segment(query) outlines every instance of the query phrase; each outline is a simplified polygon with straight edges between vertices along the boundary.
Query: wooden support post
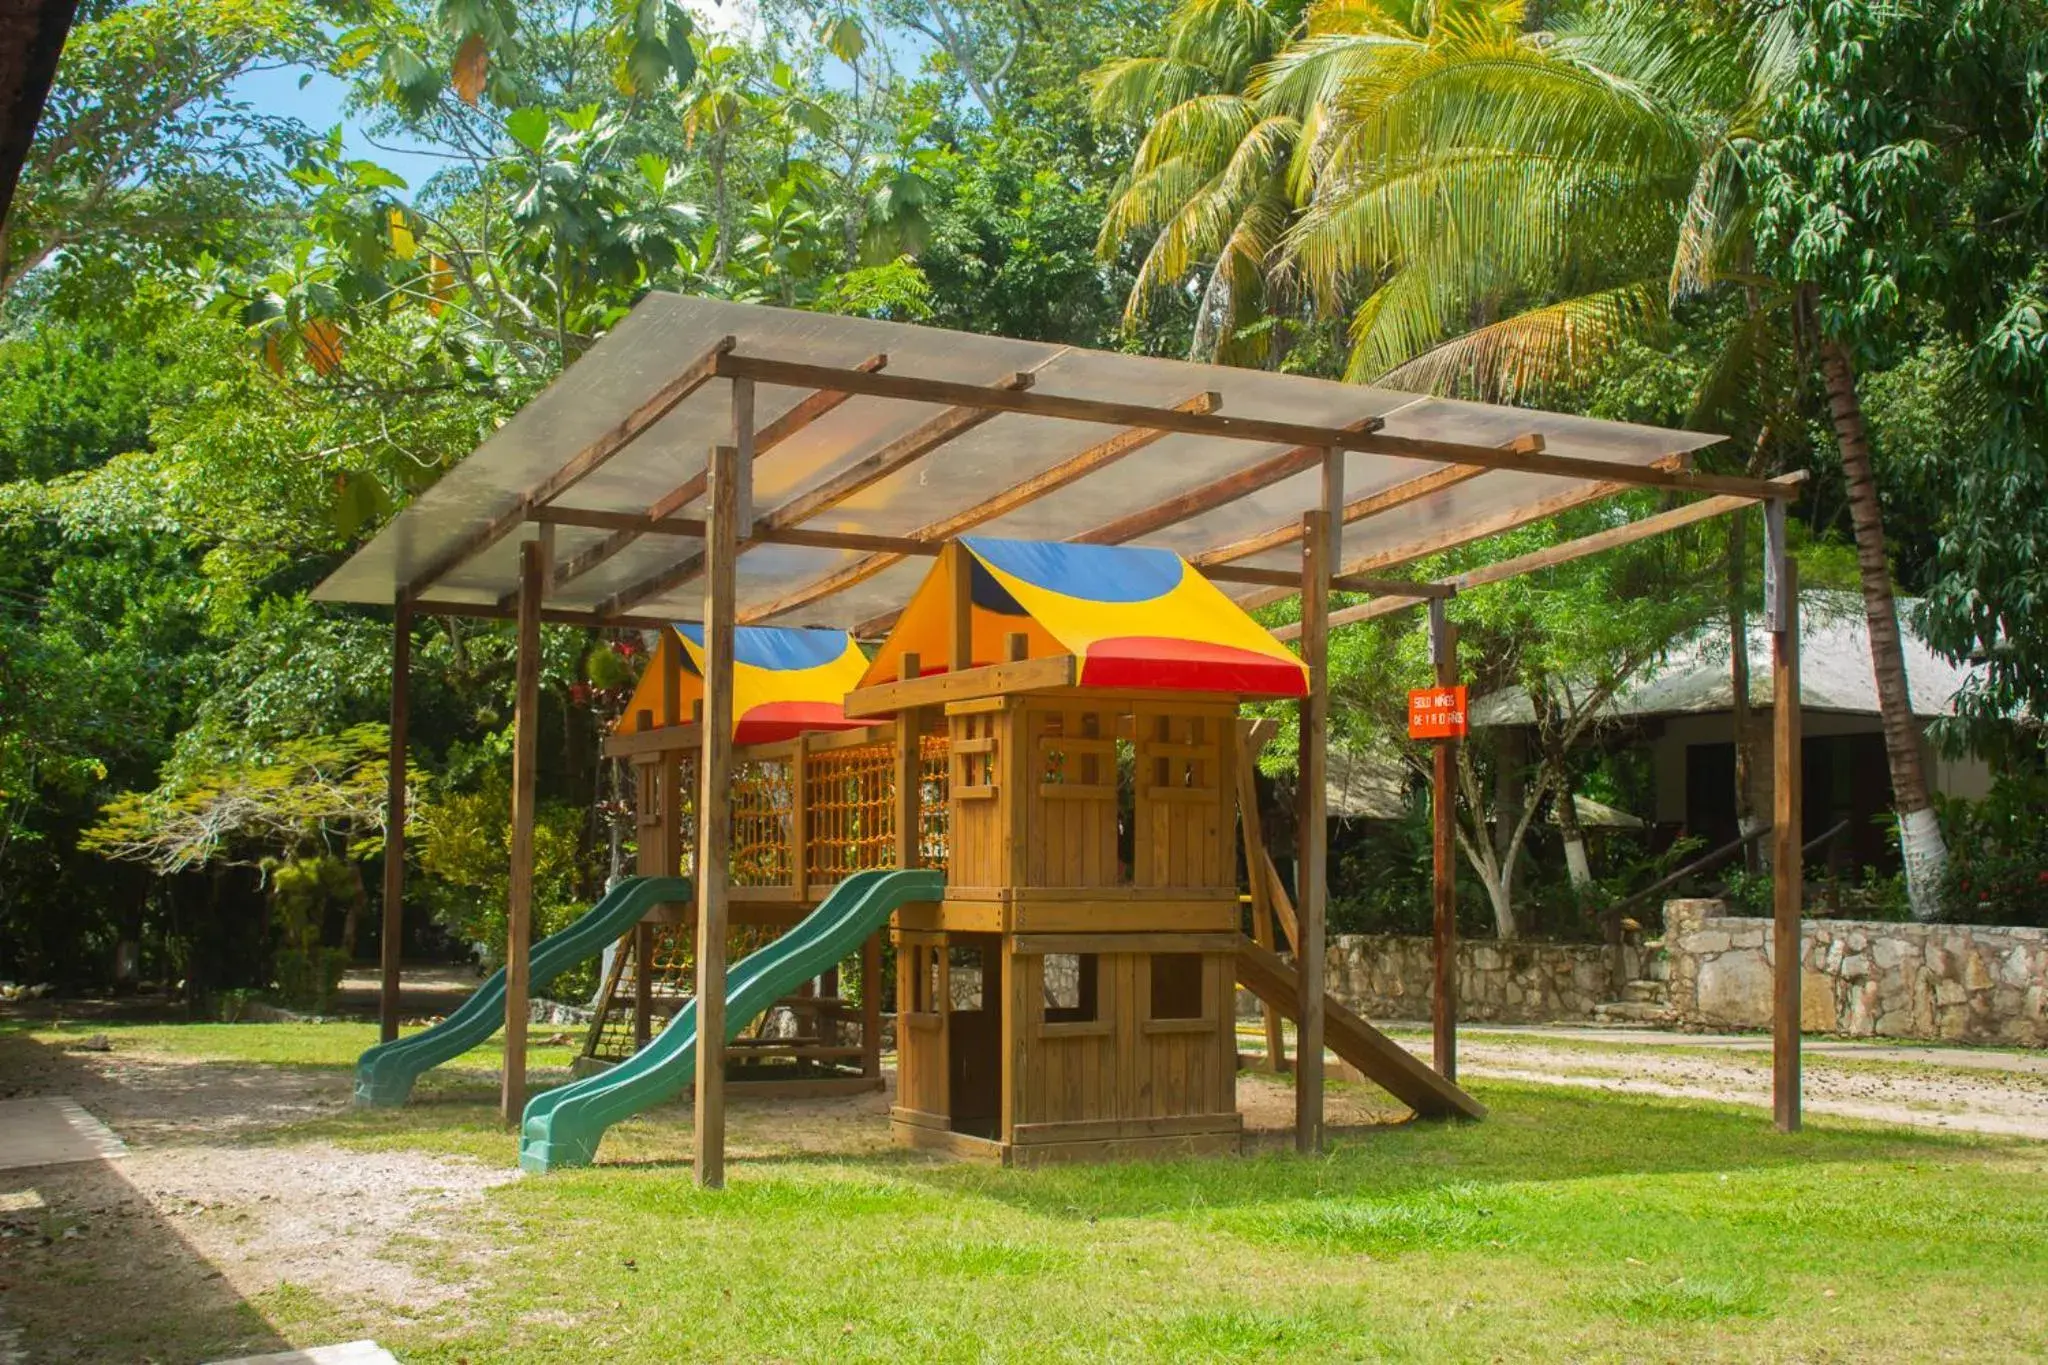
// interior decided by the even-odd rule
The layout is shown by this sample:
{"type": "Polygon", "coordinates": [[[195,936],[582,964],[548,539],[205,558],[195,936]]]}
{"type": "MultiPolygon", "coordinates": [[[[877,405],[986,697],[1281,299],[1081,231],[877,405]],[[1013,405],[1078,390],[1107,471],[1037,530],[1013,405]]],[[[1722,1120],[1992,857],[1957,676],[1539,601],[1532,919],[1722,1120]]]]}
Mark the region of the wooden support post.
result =
{"type": "MultiPolygon", "coordinates": [[[[895,866],[900,869],[913,869],[921,864],[922,794],[921,736],[924,718],[923,708],[905,708],[896,717],[893,782],[895,793],[895,866]]],[[[880,1001],[881,941],[879,933],[863,945],[863,1076],[880,1076],[880,1001]]],[[[907,1012],[908,967],[913,954],[900,948],[897,958],[899,1051],[900,1058],[902,1020],[907,1012]]],[[[921,656],[909,650],[899,660],[899,679],[912,681],[921,675],[921,656]]]]}
{"type": "MultiPolygon", "coordinates": [[[[1445,1080],[1456,1080],[1456,1032],[1458,984],[1456,959],[1455,886],[1456,849],[1455,844],[1456,740],[1436,740],[1432,771],[1433,953],[1433,992],[1432,1007],[1433,1065],[1445,1080]]],[[[1445,620],[1444,602],[1439,598],[1429,603],[1435,682],[1439,688],[1455,687],[1457,680],[1456,628],[1445,620]]]]}
{"type": "Polygon", "coordinates": [[[879,932],[864,941],[861,951],[862,1013],[862,1035],[861,1076],[877,1079],[881,1074],[881,1048],[882,1014],[881,982],[882,938],[879,932]]]}
{"type": "Polygon", "coordinates": [[[1803,912],[1802,796],[1803,790],[1797,560],[1774,551],[1781,564],[1773,584],[1778,608],[1773,621],[1773,738],[1774,780],[1772,841],[1774,994],[1773,1027],[1773,1101],[1775,1126],[1782,1132],[1796,1132],[1802,1124],[1801,1005],[1801,920],[1803,912]]]}
{"type": "Polygon", "coordinates": [[[948,672],[961,672],[974,666],[972,632],[972,559],[965,547],[956,540],[947,544],[942,552],[944,563],[948,566],[950,594],[947,627],[948,672]]]}
{"type": "MultiPolygon", "coordinates": [[[[899,712],[896,719],[893,781],[895,789],[895,860],[897,868],[906,870],[920,866],[920,839],[922,816],[922,768],[920,742],[924,716],[923,709],[912,707],[899,712]]],[[[900,676],[905,682],[916,678],[921,667],[921,657],[915,652],[907,652],[900,658],[900,676]]]]}
{"type": "MultiPolygon", "coordinates": [[[[1257,755],[1250,736],[1253,720],[1236,721],[1236,762],[1234,766],[1247,878],[1252,902],[1252,937],[1259,948],[1275,950],[1272,887],[1266,871],[1268,863],[1257,796],[1257,755]]],[[[1262,1001],[1267,1069],[1276,1074],[1287,1071],[1283,1016],[1270,1001],[1262,1001]]]]}
{"type": "Polygon", "coordinates": [[[515,735],[512,781],[511,838],[508,901],[504,1054],[501,1093],[501,1119],[510,1125],[519,1123],[524,1107],[534,861],[535,781],[539,717],[540,611],[549,568],[552,535],[544,527],[540,538],[521,543],[516,659],[515,735]]]}
{"type": "Polygon", "coordinates": [[[380,1038],[387,1043],[397,1037],[400,1023],[406,805],[407,743],[409,725],[411,636],[413,615],[410,599],[402,597],[397,602],[394,622],[381,942],[380,1038]]]}
{"type": "MultiPolygon", "coordinates": [[[[681,753],[672,747],[659,755],[656,770],[656,786],[660,821],[655,830],[655,876],[678,876],[681,871],[681,837],[684,790],[681,753]]],[[[658,936],[655,924],[644,920],[634,929],[633,946],[635,973],[633,1031],[635,1052],[646,1047],[653,1039],[654,959],[658,936]]],[[[661,726],[668,730],[682,725],[682,644],[670,631],[664,630],[659,696],[661,707],[661,726]]]]}
{"type": "Polygon", "coordinates": [[[742,539],[750,534],[753,520],[752,475],[756,452],[755,405],[755,384],[750,378],[736,377],[731,382],[732,444],[736,452],[735,478],[737,489],[735,504],[735,524],[742,539]]]}
{"type": "Polygon", "coordinates": [[[740,486],[737,475],[738,450],[720,445],[711,453],[709,524],[706,541],[704,629],[704,703],[698,773],[696,886],[698,894],[696,1005],[698,1030],[695,1087],[694,1177],[700,1188],[721,1189],[724,1183],[726,950],[731,819],[727,792],[732,765],[735,584],[740,486]]]}
{"type": "Polygon", "coordinates": [[[799,734],[794,739],[789,765],[789,780],[791,797],[789,851],[791,886],[794,899],[800,904],[807,903],[809,896],[808,849],[810,817],[808,796],[809,734],[799,734]]]}
{"type": "Polygon", "coordinates": [[[1332,528],[1328,510],[1308,512],[1303,521],[1303,546],[1301,655],[1308,672],[1308,693],[1300,706],[1300,811],[1296,908],[1300,931],[1297,952],[1300,989],[1296,1067],[1296,1147],[1302,1154],[1322,1151],[1324,1116],[1325,928],[1327,861],[1326,788],[1328,695],[1327,690],[1327,630],[1332,528]]]}

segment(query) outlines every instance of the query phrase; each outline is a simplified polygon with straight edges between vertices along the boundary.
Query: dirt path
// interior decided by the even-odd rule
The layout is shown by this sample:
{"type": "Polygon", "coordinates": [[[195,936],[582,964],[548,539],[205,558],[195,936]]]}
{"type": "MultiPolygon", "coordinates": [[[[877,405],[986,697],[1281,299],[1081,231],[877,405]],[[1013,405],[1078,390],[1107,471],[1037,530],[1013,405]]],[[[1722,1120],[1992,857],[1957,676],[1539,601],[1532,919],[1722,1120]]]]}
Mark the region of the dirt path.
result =
{"type": "MultiPolygon", "coordinates": [[[[1822,1042],[1807,1046],[1803,1059],[1803,1103],[1807,1112],[1919,1126],[2048,1140],[2048,1057],[2024,1053],[1822,1042]]],[[[1471,1077],[1587,1087],[1623,1093],[1723,1101],[1769,1107],[1771,1079],[1768,1039],[1562,1030],[1470,1030],[1459,1039],[1460,1073],[1471,1077]]]]}
{"type": "Polygon", "coordinates": [[[349,1150],[327,1142],[278,1140],[293,1125],[339,1113],[350,1103],[346,1072],[194,1061],[120,1049],[102,1053],[53,1048],[16,1038],[0,1054],[0,1089],[12,1095],[67,1094],[115,1130],[130,1148],[122,1159],[0,1172],[0,1361],[199,1360],[287,1349],[251,1301],[301,1289],[366,1320],[404,1316],[463,1292],[459,1256],[422,1259],[407,1252],[427,1243],[459,1243],[464,1223],[487,1188],[517,1176],[511,1169],[411,1152],[349,1150]]]}

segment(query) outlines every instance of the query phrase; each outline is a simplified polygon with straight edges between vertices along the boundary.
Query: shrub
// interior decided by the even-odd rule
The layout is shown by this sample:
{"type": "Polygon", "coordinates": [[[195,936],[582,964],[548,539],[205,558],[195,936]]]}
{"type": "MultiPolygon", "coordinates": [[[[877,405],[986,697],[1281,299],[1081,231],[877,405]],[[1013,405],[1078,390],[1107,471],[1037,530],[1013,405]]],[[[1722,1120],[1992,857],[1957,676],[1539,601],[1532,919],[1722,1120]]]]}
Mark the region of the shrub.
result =
{"type": "Polygon", "coordinates": [[[1942,918],[1950,922],[2048,927],[2048,777],[2038,772],[2002,773],[1981,802],[1936,798],[1950,853],[1942,896],[1942,918]]]}

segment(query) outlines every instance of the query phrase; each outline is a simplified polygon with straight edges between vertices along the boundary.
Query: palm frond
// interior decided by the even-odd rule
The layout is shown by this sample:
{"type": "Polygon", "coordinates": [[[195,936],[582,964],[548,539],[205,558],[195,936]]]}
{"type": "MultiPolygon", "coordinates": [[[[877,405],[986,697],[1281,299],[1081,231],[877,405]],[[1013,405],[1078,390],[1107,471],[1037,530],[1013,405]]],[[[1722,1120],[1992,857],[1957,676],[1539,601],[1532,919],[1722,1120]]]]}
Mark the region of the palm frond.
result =
{"type": "Polygon", "coordinates": [[[1090,91],[1090,113],[1101,123],[1142,125],[1183,101],[1216,89],[1212,74],[1200,66],[1163,57],[1136,57],[1115,60],[1087,74],[1083,79],[1090,91]]]}
{"type": "MultiPolygon", "coordinates": [[[[1386,386],[1435,392],[1465,391],[1495,402],[1527,397],[1578,373],[1607,355],[1623,340],[1640,334],[1665,316],[1663,291],[1655,282],[1640,280],[1526,311],[1444,342],[1375,377],[1372,381],[1386,386]]],[[[1373,340],[1370,336],[1357,339],[1361,347],[1373,340]]]]}

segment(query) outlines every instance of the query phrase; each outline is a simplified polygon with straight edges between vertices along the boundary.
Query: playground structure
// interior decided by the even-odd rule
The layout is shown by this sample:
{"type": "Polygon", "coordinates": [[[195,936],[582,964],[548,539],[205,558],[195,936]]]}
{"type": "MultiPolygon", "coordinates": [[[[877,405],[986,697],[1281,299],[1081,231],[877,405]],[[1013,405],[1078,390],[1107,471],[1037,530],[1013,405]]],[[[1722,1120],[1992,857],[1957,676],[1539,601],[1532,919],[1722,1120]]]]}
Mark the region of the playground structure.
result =
{"type": "MultiPolygon", "coordinates": [[[[720,1184],[727,1086],[870,1088],[879,1083],[878,931],[892,923],[897,951],[898,1141],[1012,1163],[1228,1148],[1237,1142],[1232,988],[1240,981],[1298,1024],[1296,1145],[1321,1147],[1326,1044],[1422,1114],[1479,1113],[1454,1082],[1449,745],[1437,749],[1435,1065],[1426,1067],[1326,997],[1322,984],[1327,630],[1334,623],[1428,603],[1445,681],[1451,660],[1440,604],[1456,592],[1758,503],[1766,505],[1778,696],[1797,686],[1792,572],[1779,513],[1799,481],[1715,477],[1683,467],[1707,436],[928,329],[656,295],[319,588],[323,599],[396,602],[394,670],[402,683],[415,612],[516,618],[519,643],[504,1104],[531,1169],[590,1159],[609,1121],[694,1084],[695,1178],[720,1184]],[[634,765],[642,876],[688,875],[693,904],[663,900],[635,922],[608,978],[591,1063],[632,1046],[627,1060],[525,1104],[524,1037],[529,978],[533,777],[541,622],[661,630],[661,657],[608,750],[634,765]],[[1710,496],[1439,583],[1374,574],[1636,486],[1710,496]],[[1260,840],[1240,700],[1291,697],[1300,703],[1299,875],[1291,903],[1260,840]],[[832,715],[786,713],[787,733],[748,732],[779,717],[745,701],[750,627],[773,621],[754,641],[804,645],[769,673],[856,666],[851,636],[884,641],[832,715]],[[1299,593],[1298,660],[1243,612],[1299,593]],[[860,1017],[839,995],[833,968],[860,954],[860,1017]],[[1237,894],[1240,845],[1253,901],[1248,941],[1237,894]],[[725,965],[736,932],[771,940],[740,959],[725,965]],[[1333,612],[1334,590],[1372,596],[1333,612]],[[778,1027],[740,1036],[762,1014],[778,1027]]],[[[402,684],[393,701],[393,811],[385,899],[385,1033],[396,1035],[407,703],[402,684]]],[[[1779,953],[1778,1122],[1797,1126],[1797,953],[1779,953]]],[[[1777,842],[1797,851],[1797,707],[1775,709],[1777,842]]],[[[1778,905],[1778,933],[1797,935],[1797,886],[1778,905]]]]}

